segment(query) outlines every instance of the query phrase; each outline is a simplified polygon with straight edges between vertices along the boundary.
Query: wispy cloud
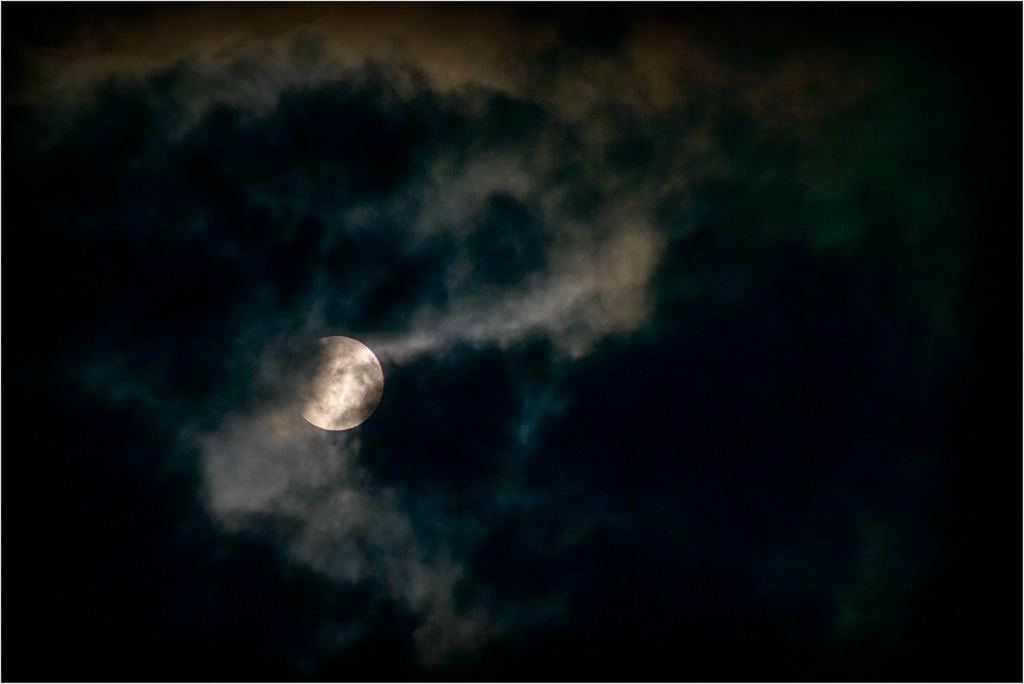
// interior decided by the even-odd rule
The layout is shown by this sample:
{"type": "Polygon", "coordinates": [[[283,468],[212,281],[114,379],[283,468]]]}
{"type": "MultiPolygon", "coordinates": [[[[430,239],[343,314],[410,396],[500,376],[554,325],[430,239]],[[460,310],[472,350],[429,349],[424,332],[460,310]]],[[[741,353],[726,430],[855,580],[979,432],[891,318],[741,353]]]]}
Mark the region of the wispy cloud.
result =
{"type": "Polygon", "coordinates": [[[436,665],[477,646],[492,628],[487,614],[481,606],[459,611],[455,604],[455,589],[462,577],[462,568],[445,547],[427,548],[393,490],[377,487],[359,463],[360,440],[356,432],[327,432],[298,419],[297,405],[286,405],[230,416],[215,431],[194,436],[202,457],[202,497],[208,512],[228,532],[256,532],[269,536],[294,561],[338,582],[353,584],[369,581],[382,588],[385,596],[407,607],[421,621],[413,637],[423,664],[436,665]]]}

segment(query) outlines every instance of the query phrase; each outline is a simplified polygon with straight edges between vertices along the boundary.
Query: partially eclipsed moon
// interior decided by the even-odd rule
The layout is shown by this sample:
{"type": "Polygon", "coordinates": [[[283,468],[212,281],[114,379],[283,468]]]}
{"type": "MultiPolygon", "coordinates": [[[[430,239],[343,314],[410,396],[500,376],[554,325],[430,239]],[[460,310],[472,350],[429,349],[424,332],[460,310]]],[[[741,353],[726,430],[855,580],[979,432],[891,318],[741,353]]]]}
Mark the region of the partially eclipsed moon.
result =
{"type": "Polygon", "coordinates": [[[319,339],[320,351],[315,371],[311,379],[302,415],[309,422],[325,430],[346,430],[360,425],[373,413],[380,401],[383,392],[384,378],[379,362],[371,350],[354,339],[338,336],[319,339]]]}

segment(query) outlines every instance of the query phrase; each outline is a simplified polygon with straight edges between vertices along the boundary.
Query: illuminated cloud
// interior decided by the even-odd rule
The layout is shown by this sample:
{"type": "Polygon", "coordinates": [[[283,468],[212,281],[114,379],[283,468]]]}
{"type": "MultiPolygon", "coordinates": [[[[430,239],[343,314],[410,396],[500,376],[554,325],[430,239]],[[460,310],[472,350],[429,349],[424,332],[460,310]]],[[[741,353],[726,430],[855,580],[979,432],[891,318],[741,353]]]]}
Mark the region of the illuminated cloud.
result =
{"type": "Polygon", "coordinates": [[[413,635],[418,652],[425,665],[441,664],[476,647],[489,632],[488,616],[481,607],[459,612],[454,604],[454,592],[463,572],[445,548],[425,549],[394,492],[376,487],[358,461],[359,439],[356,432],[326,432],[298,420],[296,405],[228,417],[216,432],[196,436],[202,456],[203,500],[212,517],[228,531],[267,534],[292,560],[336,581],[354,585],[366,581],[377,583],[388,597],[408,607],[422,622],[413,635]]]}

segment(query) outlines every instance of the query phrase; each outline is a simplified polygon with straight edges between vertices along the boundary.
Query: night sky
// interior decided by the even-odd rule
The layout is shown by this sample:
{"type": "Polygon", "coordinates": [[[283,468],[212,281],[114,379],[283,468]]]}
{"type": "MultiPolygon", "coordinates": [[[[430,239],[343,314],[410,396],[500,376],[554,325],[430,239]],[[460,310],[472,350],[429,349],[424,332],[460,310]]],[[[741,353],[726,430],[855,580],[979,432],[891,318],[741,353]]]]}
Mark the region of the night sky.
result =
{"type": "Polygon", "coordinates": [[[1021,642],[1021,5],[246,5],[8,5],[3,14],[3,420],[4,680],[35,680],[748,680],[1021,681],[1021,642]],[[304,421],[294,406],[322,336],[357,338],[380,358],[386,385],[377,411],[353,430],[326,432],[304,421]]]}

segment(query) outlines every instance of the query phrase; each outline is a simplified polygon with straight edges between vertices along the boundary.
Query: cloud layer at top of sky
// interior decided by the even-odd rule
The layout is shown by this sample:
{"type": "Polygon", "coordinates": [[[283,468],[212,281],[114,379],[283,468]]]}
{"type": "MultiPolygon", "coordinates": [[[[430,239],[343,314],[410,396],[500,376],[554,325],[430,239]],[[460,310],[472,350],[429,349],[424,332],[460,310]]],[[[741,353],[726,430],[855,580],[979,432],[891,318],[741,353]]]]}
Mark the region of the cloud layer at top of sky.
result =
{"type": "MultiPolygon", "coordinates": [[[[851,211],[861,188],[910,183],[897,211],[916,217],[908,241],[930,245],[936,235],[946,240],[961,211],[951,193],[933,193],[937,184],[951,185],[951,160],[937,157],[929,144],[951,127],[948,86],[930,65],[885,43],[868,41],[852,50],[834,50],[826,43],[798,39],[788,50],[774,50],[770,33],[740,29],[749,40],[744,50],[714,42],[732,17],[742,26],[743,13],[702,24],[700,12],[632,11],[596,41],[585,30],[610,18],[586,19],[586,12],[565,16],[512,7],[441,8],[416,4],[391,6],[331,5],[260,6],[240,12],[229,7],[149,8],[125,13],[120,21],[108,17],[84,22],[51,51],[33,53],[29,60],[42,75],[27,95],[45,111],[59,112],[61,100],[74,111],[112,73],[130,80],[164,78],[171,90],[159,94],[182,135],[216,105],[234,106],[257,117],[272,112],[283,92],[385,76],[390,104],[411,103],[419,92],[448,93],[446,103],[472,115],[497,92],[538,106],[549,125],[565,125],[577,138],[575,151],[593,162],[624,145],[657,142],[659,164],[643,184],[649,192],[638,204],[648,205],[664,191],[709,178],[739,178],[770,189],[777,180],[793,184],[805,196],[796,210],[818,220],[790,221],[763,227],[787,238],[828,246],[858,245],[864,237],[864,219],[851,211]],[[785,164],[759,164],[758,155],[784,155],[785,164]],[[752,123],[757,130],[734,135],[752,123]]],[[[566,148],[541,142],[515,163],[474,158],[504,175],[503,183],[513,187],[551,168],[566,148]]],[[[946,271],[921,273],[919,298],[957,277],[950,265],[946,271]]],[[[602,172],[604,184],[620,187],[620,198],[638,190],[637,183],[602,172]]],[[[488,182],[465,165],[479,191],[488,182]]],[[[455,201],[440,198],[439,208],[463,205],[458,192],[455,201]]],[[[940,269],[937,258],[921,268],[940,269]]],[[[450,172],[443,192],[452,190],[450,172]]]]}
{"type": "MultiPolygon", "coordinates": [[[[916,260],[907,295],[932,327],[932,340],[946,339],[959,273],[955,227],[962,212],[953,193],[935,193],[936,186],[951,186],[950,160],[936,157],[929,144],[949,126],[946,85],[926,67],[884,45],[866,44],[856,58],[804,41],[768,60],[757,61],[758,39],[744,52],[727,52],[714,44],[714,31],[702,31],[669,14],[634,12],[597,46],[573,44],[584,16],[550,17],[506,7],[473,7],[459,12],[414,4],[382,7],[351,5],[273,6],[243,12],[208,6],[173,10],[157,7],[116,20],[86,22],[54,52],[34,56],[44,77],[32,95],[60,120],[61,100],[73,113],[111,76],[148,84],[176,136],[184,136],[214,108],[226,106],[258,119],[274,113],[283,95],[342,82],[384,83],[382,107],[413,107],[424,92],[472,119],[499,93],[537,108],[532,132],[512,148],[463,139],[454,157],[437,156],[412,184],[393,195],[383,210],[404,223],[414,241],[438,229],[459,232],[493,193],[508,193],[539,214],[551,232],[579,238],[566,249],[556,249],[547,278],[537,278],[493,309],[466,296],[452,306],[452,323],[444,324],[429,310],[419,314],[431,331],[410,330],[408,342],[383,341],[396,354],[461,341],[438,330],[466,330],[472,340],[506,342],[520,330],[544,328],[567,354],[578,355],[606,332],[635,330],[649,301],[648,285],[667,240],[653,225],[659,202],[693,203],[693,184],[708,180],[737,180],[768,195],[781,187],[797,197],[779,196],[779,219],[758,226],[763,234],[827,249],[854,249],[865,241],[869,224],[859,208],[864,191],[878,195],[905,226],[902,249],[912,252],[941,245],[947,254],[916,260]],[[601,221],[612,226],[600,235],[564,208],[570,191],[581,186],[602,191],[601,221]],[[610,239],[634,244],[620,270],[630,273],[619,285],[597,284],[618,251],[610,239]],[[608,163],[622,154],[646,155],[644,171],[608,163]],[[590,169],[560,183],[567,154],[590,169]],[[896,203],[885,189],[897,182],[904,186],[896,203]],[[532,312],[521,323],[509,308],[532,312]]],[[[327,191],[322,187],[250,185],[254,199],[279,204],[283,189],[293,210],[327,191]]],[[[342,206],[311,207],[334,230],[337,221],[358,225],[360,208],[343,200],[345,215],[331,214],[342,206]]],[[[365,220],[379,220],[381,207],[363,209],[365,220]]],[[[669,232],[686,230],[686,217],[669,232]]],[[[458,280],[458,261],[448,278],[458,280]]]]}

